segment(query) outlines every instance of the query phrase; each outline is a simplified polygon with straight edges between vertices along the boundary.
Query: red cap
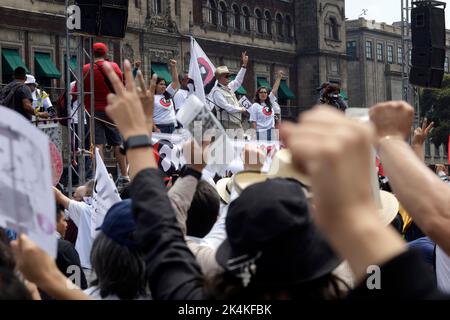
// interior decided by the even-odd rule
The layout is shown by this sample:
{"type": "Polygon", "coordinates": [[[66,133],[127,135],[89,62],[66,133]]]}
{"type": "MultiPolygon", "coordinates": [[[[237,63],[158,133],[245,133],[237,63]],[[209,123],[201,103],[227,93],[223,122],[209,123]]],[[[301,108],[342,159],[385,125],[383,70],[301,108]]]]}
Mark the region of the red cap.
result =
{"type": "Polygon", "coordinates": [[[106,55],[108,50],[107,46],[104,43],[98,42],[94,44],[93,47],[94,52],[101,54],[106,55]]]}

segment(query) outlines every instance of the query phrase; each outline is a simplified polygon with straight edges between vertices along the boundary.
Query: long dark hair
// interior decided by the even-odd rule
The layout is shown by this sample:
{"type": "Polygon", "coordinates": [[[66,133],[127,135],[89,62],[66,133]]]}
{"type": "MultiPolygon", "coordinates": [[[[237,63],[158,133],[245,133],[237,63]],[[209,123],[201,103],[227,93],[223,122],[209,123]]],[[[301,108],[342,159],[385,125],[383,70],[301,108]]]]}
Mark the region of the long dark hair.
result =
{"type": "Polygon", "coordinates": [[[299,284],[294,284],[287,286],[280,286],[261,284],[256,282],[252,282],[246,287],[243,286],[242,281],[229,272],[226,272],[216,275],[206,281],[205,286],[207,295],[218,300],[281,300],[285,299],[292,300],[337,300],[345,298],[350,288],[344,281],[333,273],[329,273],[317,279],[299,284]]]}
{"type": "Polygon", "coordinates": [[[147,283],[145,275],[145,264],[142,254],[138,251],[134,251],[113,241],[102,232],[100,232],[94,241],[90,257],[93,269],[97,276],[97,279],[92,284],[99,287],[101,297],[103,298],[111,294],[115,294],[121,299],[135,299],[147,293],[147,283]]]}
{"type": "Polygon", "coordinates": [[[272,110],[272,105],[269,96],[269,91],[270,91],[267,87],[263,86],[262,86],[258,88],[256,92],[254,101],[259,104],[263,103],[259,97],[259,92],[263,89],[265,89],[267,92],[267,98],[264,102],[269,109],[270,113],[272,110]]]}
{"type": "MultiPolygon", "coordinates": [[[[173,97],[166,91],[162,94],[166,100],[169,100],[173,97]]],[[[164,81],[167,87],[168,85],[165,79],[163,78],[158,77],[156,82],[157,86],[161,81],[164,81]]],[[[155,87],[155,94],[157,94],[156,89],[155,87]]]]}

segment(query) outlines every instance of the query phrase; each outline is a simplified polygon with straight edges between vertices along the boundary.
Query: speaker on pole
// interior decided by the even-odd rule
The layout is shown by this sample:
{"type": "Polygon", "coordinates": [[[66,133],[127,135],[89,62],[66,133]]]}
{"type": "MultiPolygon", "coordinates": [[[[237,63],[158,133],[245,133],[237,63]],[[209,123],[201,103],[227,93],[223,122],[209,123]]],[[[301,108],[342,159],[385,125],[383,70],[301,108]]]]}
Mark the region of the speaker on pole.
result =
{"type": "Polygon", "coordinates": [[[77,31],[88,35],[93,35],[107,37],[121,38],[125,37],[128,18],[128,10],[129,0],[76,0],[76,5],[80,7],[81,13],[81,29],[77,31]]]}
{"type": "Polygon", "coordinates": [[[442,81],[444,73],[444,68],[446,52],[446,43],[445,14],[444,9],[446,5],[444,2],[434,1],[416,1],[411,12],[412,56],[411,60],[412,65],[409,78],[411,84],[424,87],[439,88],[442,86],[442,81]]]}

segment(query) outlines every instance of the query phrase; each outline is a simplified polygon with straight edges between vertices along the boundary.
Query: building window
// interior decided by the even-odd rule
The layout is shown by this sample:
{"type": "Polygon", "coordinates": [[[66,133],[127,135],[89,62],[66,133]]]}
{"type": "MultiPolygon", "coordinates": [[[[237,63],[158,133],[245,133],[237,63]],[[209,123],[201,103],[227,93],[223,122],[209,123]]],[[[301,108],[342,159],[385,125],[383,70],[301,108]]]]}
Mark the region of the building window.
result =
{"type": "Polygon", "coordinates": [[[138,10],[141,6],[140,3],[141,0],[135,0],[135,6],[138,10]]]}
{"type": "Polygon", "coordinates": [[[348,41],[347,44],[347,54],[352,60],[356,60],[357,58],[357,54],[356,41],[348,41]]]}
{"type": "Polygon", "coordinates": [[[154,12],[156,15],[161,15],[163,11],[162,6],[161,0],[153,0],[153,4],[154,12]]]}
{"type": "Polygon", "coordinates": [[[366,41],[366,46],[365,44],[366,52],[366,59],[373,59],[372,46],[372,41],[366,41]]]}
{"type": "Polygon", "coordinates": [[[233,26],[236,30],[240,30],[241,29],[240,14],[240,10],[238,5],[237,4],[233,4],[232,8],[233,14],[233,18],[230,20],[232,24],[232,28],[233,26]]]}
{"type": "Polygon", "coordinates": [[[279,37],[283,37],[284,33],[283,32],[283,19],[281,14],[277,14],[276,17],[276,32],[279,37]]]}
{"type": "Polygon", "coordinates": [[[286,23],[286,30],[285,30],[287,38],[289,39],[292,38],[292,21],[290,16],[288,14],[285,19],[286,23]]]}
{"type": "Polygon", "coordinates": [[[381,43],[377,43],[377,61],[382,62],[384,61],[384,59],[383,44],[381,43]]]}
{"type": "Polygon", "coordinates": [[[248,32],[252,31],[251,30],[250,19],[250,12],[248,8],[249,7],[243,7],[242,11],[243,13],[243,22],[244,30],[248,32]]]}
{"type": "Polygon", "coordinates": [[[181,7],[180,4],[180,0],[175,0],[175,14],[176,16],[180,16],[181,7]]]}
{"type": "Polygon", "coordinates": [[[218,19],[217,11],[217,7],[215,1],[211,0],[209,0],[207,1],[206,14],[208,24],[217,25],[218,19]]]}
{"type": "Polygon", "coordinates": [[[401,47],[397,47],[397,63],[399,64],[403,64],[403,48],[401,47]]]}
{"type": "Polygon", "coordinates": [[[392,64],[393,62],[393,47],[392,45],[388,45],[387,48],[387,60],[388,64],[392,64]]]}
{"type": "Polygon", "coordinates": [[[263,34],[264,32],[263,27],[262,14],[260,10],[258,9],[256,9],[255,12],[256,21],[257,31],[258,33],[263,34]]]}
{"type": "Polygon", "coordinates": [[[220,2],[219,5],[219,25],[225,27],[229,26],[228,25],[227,12],[227,8],[225,3],[224,2],[220,2]]]}
{"type": "Polygon", "coordinates": [[[266,11],[265,14],[266,25],[267,33],[270,35],[272,35],[272,19],[271,15],[269,11],[266,11]]]}
{"type": "Polygon", "coordinates": [[[447,57],[445,57],[444,71],[447,73],[449,73],[450,69],[449,71],[449,58],[447,57]]]}
{"type": "Polygon", "coordinates": [[[326,35],[328,39],[339,40],[339,26],[335,17],[330,17],[327,22],[326,25],[327,34],[326,35]]]}

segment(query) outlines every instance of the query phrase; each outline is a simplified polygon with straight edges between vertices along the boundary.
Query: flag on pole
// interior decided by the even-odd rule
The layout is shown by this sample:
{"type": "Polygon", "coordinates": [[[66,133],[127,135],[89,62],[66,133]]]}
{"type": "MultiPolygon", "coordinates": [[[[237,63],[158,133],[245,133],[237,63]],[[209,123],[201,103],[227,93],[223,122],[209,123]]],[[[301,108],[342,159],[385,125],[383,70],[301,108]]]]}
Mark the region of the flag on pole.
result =
{"type": "Polygon", "coordinates": [[[121,201],[118,191],[112,179],[111,179],[97,147],[95,151],[96,163],[96,170],[92,202],[93,208],[91,219],[91,236],[94,238],[97,232],[96,229],[100,227],[108,210],[117,202],[121,201]]]}
{"type": "Polygon", "coordinates": [[[189,78],[194,81],[195,89],[195,93],[198,98],[207,105],[206,97],[205,95],[204,86],[208,84],[214,77],[215,72],[216,68],[193,37],[191,37],[191,57],[189,69],[189,78]]]}

